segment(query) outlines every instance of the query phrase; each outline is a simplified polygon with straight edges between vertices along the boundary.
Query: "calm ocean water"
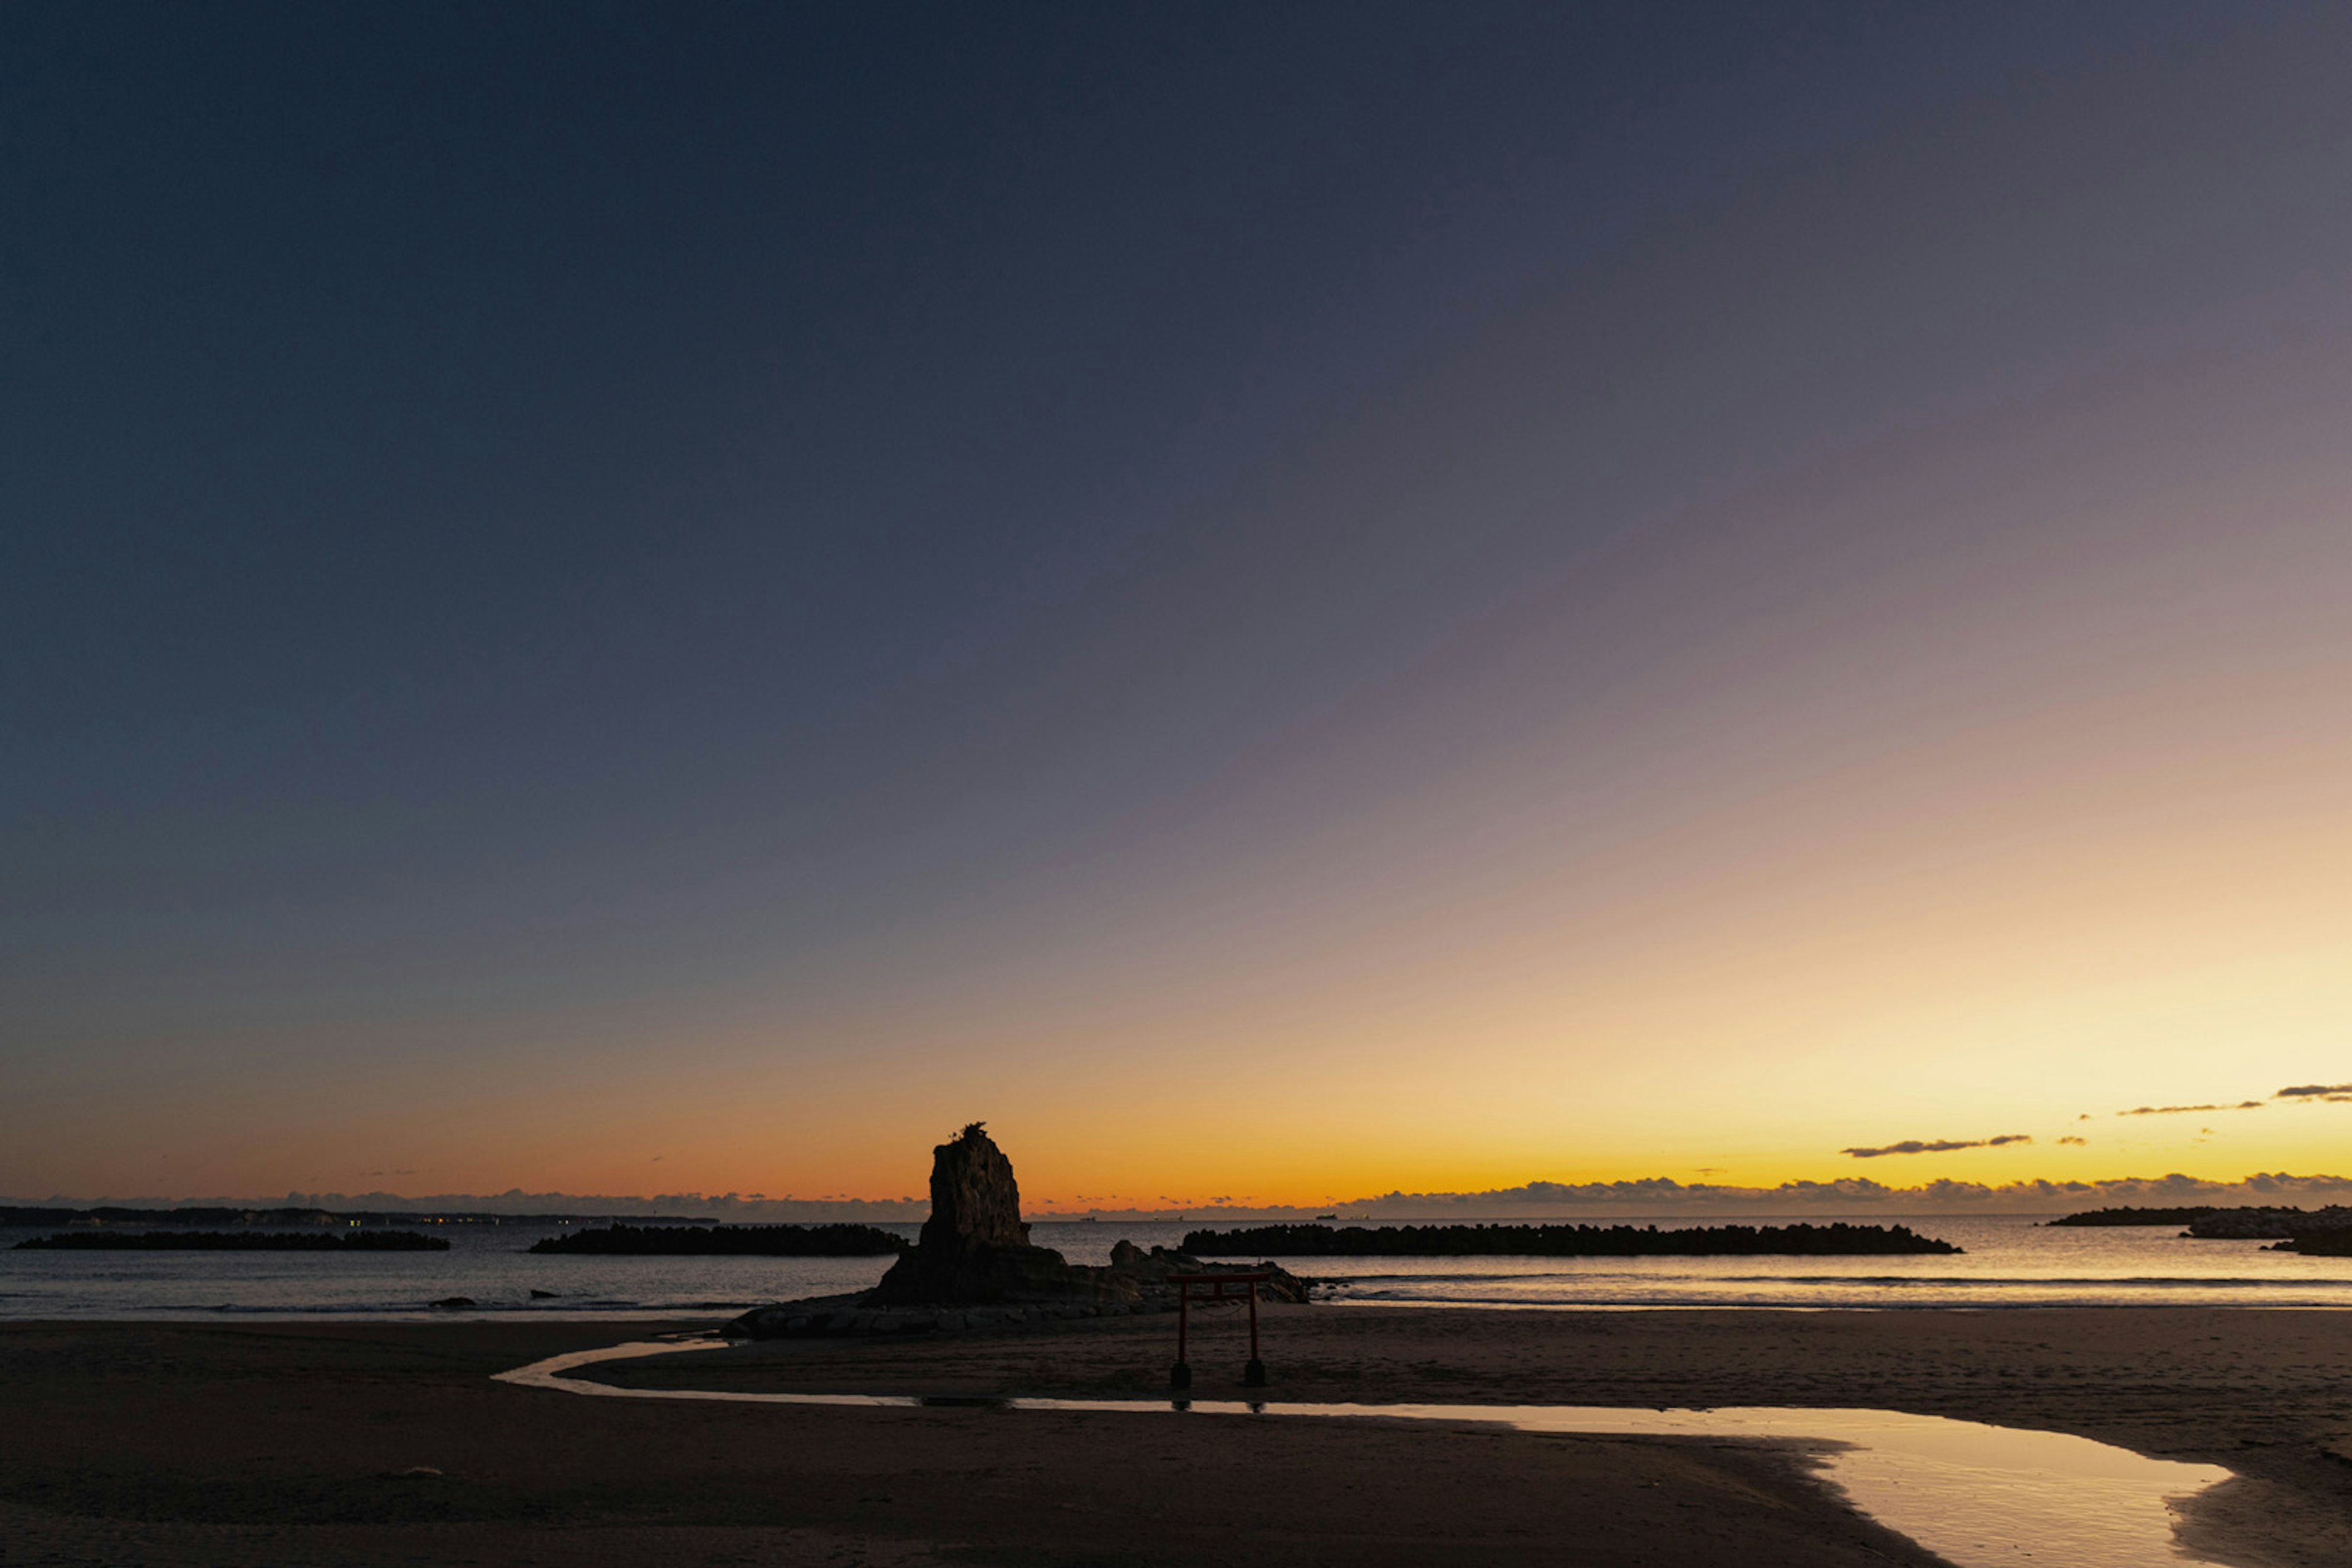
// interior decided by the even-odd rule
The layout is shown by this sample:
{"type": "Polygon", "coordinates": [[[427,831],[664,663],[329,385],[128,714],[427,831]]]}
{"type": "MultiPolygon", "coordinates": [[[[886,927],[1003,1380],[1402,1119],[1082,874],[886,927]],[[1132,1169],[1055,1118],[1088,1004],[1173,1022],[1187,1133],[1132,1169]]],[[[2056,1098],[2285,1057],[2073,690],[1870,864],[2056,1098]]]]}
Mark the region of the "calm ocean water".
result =
{"type": "MultiPolygon", "coordinates": [[[[2099,1304],[2352,1307],[2352,1258],[2310,1258],[2263,1250],[2263,1243],[2184,1240],[2169,1228],[2043,1228],[2028,1217],[1928,1218],[1871,1215],[1863,1223],[1905,1223],[1968,1249],[1958,1257],[1644,1258],[1311,1258],[1283,1261],[1299,1274],[1337,1281],[1333,1301],[1520,1308],[1601,1307],[1987,1308],[2099,1304]]],[[[534,1257],[524,1250],[549,1227],[446,1226],[449,1252],[324,1257],[289,1253],[88,1253],[5,1250],[34,1232],[0,1230],[0,1318],[372,1318],[376,1319],[731,1313],[765,1301],[860,1289],[878,1279],[887,1259],[534,1257]],[[462,1295],[478,1305],[470,1312],[434,1309],[433,1301],[462,1295]]],[[[1103,1262],[1122,1236],[1144,1246],[1177,1244],[1192,1224],[1038,1223],[1033,1238],[1078,1262],[1103,1262]]],[[[1664,1229],[1707,1221],[1681,1217],[1656,1221],[1664,1229]]]]}

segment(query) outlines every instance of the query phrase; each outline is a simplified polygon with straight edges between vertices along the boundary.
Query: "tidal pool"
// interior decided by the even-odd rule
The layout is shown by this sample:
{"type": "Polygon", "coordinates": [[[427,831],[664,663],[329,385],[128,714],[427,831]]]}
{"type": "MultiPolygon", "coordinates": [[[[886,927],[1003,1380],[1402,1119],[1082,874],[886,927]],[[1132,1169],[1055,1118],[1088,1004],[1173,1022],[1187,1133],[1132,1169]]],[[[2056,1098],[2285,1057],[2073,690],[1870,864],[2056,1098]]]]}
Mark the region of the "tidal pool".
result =
{"type": "Polygon", "coordinates": [[[495,1376],[499,1381],[587,1395],[798,1405],[902,1407],[982,1405],[1001,1409],[1477,1424],[1535,1433],[1704,1437],[1800,1446],[1823,1464],[1825,1477],[1860,1510],[1958,1568],[2011,1568],[2032,1561],[2079,1568],[2179,1568],[2183,1564],[2229,1565],[2185,1552],[2175,1539],[2175,1511],[2185,1500],[2233,1474],[2221,1467],[2155,1459],[2084,1437],[1891,1411],[1847,1408],[1745,1407],[1660,1410],[1603,1406],[1009,1398],[990,1399],[624,1388],[566,1374],[596,1363],[719,1348],[712,1340],[633,1342],[554,1356],[495,1376]]]}

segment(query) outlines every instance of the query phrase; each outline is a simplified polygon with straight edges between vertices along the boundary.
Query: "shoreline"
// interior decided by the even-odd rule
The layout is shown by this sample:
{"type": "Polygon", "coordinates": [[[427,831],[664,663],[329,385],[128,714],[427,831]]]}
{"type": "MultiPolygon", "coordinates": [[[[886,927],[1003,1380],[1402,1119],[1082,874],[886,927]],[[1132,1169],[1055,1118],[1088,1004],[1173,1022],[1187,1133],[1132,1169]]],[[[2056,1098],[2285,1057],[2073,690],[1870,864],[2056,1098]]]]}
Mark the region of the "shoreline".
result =
{"type": "MultiPolygon", "coordinates": [[[[1931,1561],[1853,1514],[1792,1455],[1696,1441],[1410,1431],[1374,1421],[1286,1431],[1103,1430],[1100,1417],[940,1410],[805,1410],[653,1400],[592,1400],[490,1384],[490,1375],[551,1354],[716,1325],[699,1316],[560,1321],[0,1323],[0,1534],[67,1559],[199,1564],[255,1555],[237,1532],[275,1529],[270,1560],[365,1563],[512,1556],[513,1531],[562,1524],[567,1562],[685,1562],[710,1560],[678,1531],[730,1531],[777,1562],[822,1561],[854,1538],[853,1561],[1061,1562],[1089,1551],[1139,1563],[1215,1561],[1190,1498],[1216,1497],[1301,1561],[1412,1562],[1415,1540],[1464,1562],[1816,1563],[1931,1561]],[[1574,1499],[1611,1518],[1617,1556],[1594,1555],[1562,1510],[1574,1499]],[[1363,1531],[1362,1495],[1395,1513],[1374,1540],[1363,1531]],[[388,1479],[421,1465],[442,1477],[388,1479]]],[[[2352,1560],[2352,1467],[2326,1447],[2352,1432],[2352,1352],[2333,1311],[2256,1308],[1524,1311],[1360,1306],[1266,1310],[1267,1390],[1242,1390],[1231,1322],[1196,1323],[1194,1397],[1306,1402],[1874,1407],[2077,1434],[2151,1456],[2224,1465],[2239,1477],[2201,1495],[2180,1534],[2207,1556],[2255,1568],[2302,1568],[2352,1560]]],[[[898,1340],[777,1342],[606,1365],[601,1378],[635,1387],[735,1386],[843,1393],[1163,1398],[1172,1330],[1153,1317],[1077,1321],[1024,1331],[898,1340]]]]}
{"type": "MultiPolygon", "coordinates": [[[[1522,1311],[1357,1303],[1342,1313],[1319,1306],[1268,1310],[1265,1319],[1270,1398],[1372,1404],[1412,1401],[1701,1408],[1751,1405],[1881,1408],[2081,1436],[2150,1457],[2224,1466],[2239,1477],[2201,1495],[2181,1537],[2218,1559],[2278,1568],[2332,1568],[2352,1560],[2352,1342],[2336,1310],[2226,1307],[1924,1309],[1687,1309],[1522,1311]]],[[[1165,1396],[1164,1368],[1142,1366],[1122,1341],[1154,1339],[1150,1323],[1078,1323],[1050,1346],[1021,1336],[898,1344],[766,1345],[612,1366],[607,1380],[652,1388],[725,1375],[714,1387],[1165,1396]]],[[[1214,1327],[1195,1332],[1195,1396],[1248,1397],[1233,1370],[1217,1366],[1214,1327]]]]}
{"type": "Polygon", "coordinates": [[[2151,1458],[2077,1436],[1877,1409],[1788,1406],[1654,1410],[1639,1406],[1443,1403],[1327,1404],[1292,1399],[1196,1400],[1188,1394],[1131,1398],[964,1396],[719,1390],[688,1374],[677,1381],[695,1386],[631,1387],[627,1369],[706,1352],[706,1340],[640,1341],[558,1356],[498,1375],[504,1383],[587,1395],[809,1405],[933,1407],[980,1405],[1012,1415],[1077,1411],[1162,1420],[1217,1417],[1283,1423],[1335,1421],[1498,1430],[1589,1438],[1671,1437],[1794,1450],[1823,1486],[1868,1520],[1964,1568],[2008,1568],[2019,1556],[2061,1558],[2079,1568],[2139,1568],[2173,1557],[2179,1516],[2199,1494],[2238,1478],[2226,1467],[2151,1458]],[[619,1376],[597,1379],[598,1366],[612,1366],[619,1376]],[[1984,1506],[1993,1493],[2005,1500],[1997,1511],[1984,1506]]]}

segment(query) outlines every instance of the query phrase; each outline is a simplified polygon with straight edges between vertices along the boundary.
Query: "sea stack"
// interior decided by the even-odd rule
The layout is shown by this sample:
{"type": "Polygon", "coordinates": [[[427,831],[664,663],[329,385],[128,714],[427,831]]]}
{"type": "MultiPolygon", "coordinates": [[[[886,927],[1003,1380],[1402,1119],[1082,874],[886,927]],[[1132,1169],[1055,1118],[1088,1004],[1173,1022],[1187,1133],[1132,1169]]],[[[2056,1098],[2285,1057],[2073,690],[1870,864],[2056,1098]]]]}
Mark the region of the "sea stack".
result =
{"type": "MultiPolygon", "coordinates": [[[[1215,1272],[1242,1266],[1204,1264],[1192,1256],[1154,1247],[1148,1252],[1123,1239],[1114,1246],[1108,1266],[1069,1265],[1057,1251],[1030,1245],[1012,1163],[976,1121],[935,1150],[930,1183],[932,1210],[913,1249],[904,1252],[875,1289],[859,1295],[819,1298],[755,1308],[724,1326],[727,1337],[760,1340],[800,1336],[955,1331],[1132,1312],[1175,1310],[1178,1289],[1168,1281],[1171,1273],[1215,1272]]],[[[1305,1303],[1308,1284],[1266,1263],[1249,1270],[1267,1276],[1257,1290],[1262,1300],[1305,1303]]]]}
{"type": "Polygon", "coordinates": [[[1029,1226],[1021,1220],[1018,1184],[1010,1161],[977,1121],[965,1126],[955,1139],[936,1147],[930,1181],[931,1214],[921,1229],[918,1246],[894,1265],[867,1300],[876,1304],[975,1304],[1097,1295],[1097,1284],[1087,1274],[1071,1269],[1058,1252],[1029,1245],[1029,1226]]]}

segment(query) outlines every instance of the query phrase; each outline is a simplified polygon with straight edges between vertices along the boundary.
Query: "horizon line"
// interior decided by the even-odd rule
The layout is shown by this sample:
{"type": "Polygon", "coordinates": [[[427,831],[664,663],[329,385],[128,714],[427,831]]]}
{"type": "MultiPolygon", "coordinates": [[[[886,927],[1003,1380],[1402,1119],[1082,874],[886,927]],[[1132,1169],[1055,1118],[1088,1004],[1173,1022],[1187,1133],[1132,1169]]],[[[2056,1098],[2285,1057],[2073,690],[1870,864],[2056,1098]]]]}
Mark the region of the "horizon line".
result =
{"type": "MultiPolygon", "coordinates": [[[[2132,1175],[2089,1180],[2028,1178],[1995,1184],[1946,1177],[1901,1187],[1862,1176],[1749,1187],[1654,1177],[1579,1184],[1543,1181],[1470,1192],[1391,1192],[1309,1203],[1174,1203],[1153,1206],[1070,1206],[1052,1198],[1023,1213],[1038,1219],[1127,1218],[1141,1221],[1201,1215],[1319,1217],[1347,1210],[1388,1212],[1362,1217],[1403,1218],[1402,1209],[1428,1207],[1460,1214],[1478,1205],[1528,1215],[1545,1208],[1569,1213],[1691,1212],[1719,1207],[1751,1211],[1778,1204],[1814,1210],[1854,1205],[1885,1213],[1907,1201],[1931,1212],[2062,1205],[2166,1199],[2150,1206],[2179,1206],[2196,1200],[2352,1197],[2352,1175],[2256,1172],[2230,1182],[2174,1173],[2154,1177],[2132,1175]]],[[[737,1192],[630,1194],[530,1192],[517,1186],[498,1194],[445,1193],[413,1196],[379,1190],[362,1193],[293,1190],[274,1196],[0,1196],[0,1207],[398,1207],[484,1213],[593,1211],[617,1217],[686,1207],[753,1215],[917,1216],[929,1212],[928,1197],[781,1197],[737,1192]]]]}

